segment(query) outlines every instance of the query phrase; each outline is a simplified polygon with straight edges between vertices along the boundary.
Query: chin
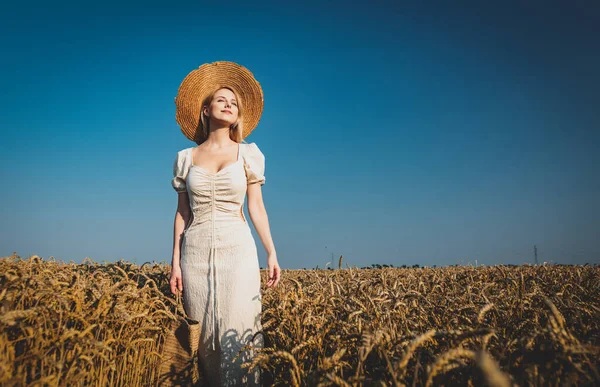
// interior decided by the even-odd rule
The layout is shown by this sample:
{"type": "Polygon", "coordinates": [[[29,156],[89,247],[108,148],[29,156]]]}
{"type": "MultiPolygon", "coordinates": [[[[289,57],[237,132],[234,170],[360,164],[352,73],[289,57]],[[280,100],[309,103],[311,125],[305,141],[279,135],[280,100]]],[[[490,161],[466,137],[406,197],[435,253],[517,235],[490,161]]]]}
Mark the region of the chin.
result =
{"type": "Polygon", "coordinates": [[[230,117],[225,117],[217,120],[223,124],[225,124],[230,125],[235,124],[236,120],[231,119],[230,117]]]}

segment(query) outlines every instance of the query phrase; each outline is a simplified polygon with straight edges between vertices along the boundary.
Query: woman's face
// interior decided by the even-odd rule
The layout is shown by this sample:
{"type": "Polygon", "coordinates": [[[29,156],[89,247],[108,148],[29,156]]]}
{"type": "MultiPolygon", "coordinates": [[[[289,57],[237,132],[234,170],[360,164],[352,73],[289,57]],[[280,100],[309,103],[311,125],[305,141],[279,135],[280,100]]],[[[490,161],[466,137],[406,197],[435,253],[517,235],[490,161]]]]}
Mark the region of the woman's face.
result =
{"type": "Polygon", "coordinates": [[[236,99],[235,95],[230,89],[222,88],[215,93],[212,101],[209,106],[205,110],[205,114],[211,119],[219,122],[223,124],[230,125],[236,123],[238,119],[239,110],[238,109],[238,102],[236,99]]]}

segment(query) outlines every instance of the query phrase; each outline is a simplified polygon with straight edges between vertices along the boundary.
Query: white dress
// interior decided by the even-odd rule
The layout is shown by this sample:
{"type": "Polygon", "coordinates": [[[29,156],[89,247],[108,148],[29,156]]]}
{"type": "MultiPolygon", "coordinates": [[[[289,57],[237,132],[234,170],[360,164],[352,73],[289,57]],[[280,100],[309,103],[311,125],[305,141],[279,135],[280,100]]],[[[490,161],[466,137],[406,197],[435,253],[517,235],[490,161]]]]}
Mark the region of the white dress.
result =
{"type": "Polygon", "coordinates": [[[199,347],[199,354],[206,382],[213,386],[260,385],[260,374],[258,367],[251,376],[246,375],[248,369],[240,367],[243,362],[251,360],[255,353],[251,348],[238,353],[243,346],[250,344],[252,348],[262,348],[264,344],[261,325],[262,299],[259,266],[256,245],[243,211],[243,206],[248,184],[253,183],[264,184],[265,157],[255,143],[239,144],[237,161],[228,165],[215,174],[192,164],[192,147],[179,151],[174,163],[172,185],[177,192],[188,192],[192,217],[184,232],[180,257],[183,285],[183,304],[188,317],[199,321],[202,326],[199,347]]]}

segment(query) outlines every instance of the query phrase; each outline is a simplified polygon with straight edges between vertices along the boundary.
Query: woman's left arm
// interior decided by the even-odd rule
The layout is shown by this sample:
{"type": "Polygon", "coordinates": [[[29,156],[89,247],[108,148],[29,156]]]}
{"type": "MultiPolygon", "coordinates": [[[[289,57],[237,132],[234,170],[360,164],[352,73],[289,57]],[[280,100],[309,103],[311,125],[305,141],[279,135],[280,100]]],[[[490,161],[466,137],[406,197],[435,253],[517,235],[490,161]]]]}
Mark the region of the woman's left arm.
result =
{"type": "Polygon", "coordinates": [[[266,285],[268,287],[277,285],[280,279],[281,270],[278,263],[275,247],[272,238],[267,214],[262,195],[262,188],[260,183],[252,183],[247,186],[248,209],[249,215],[267,254],[267,261],[269,277],[266,285]]]}

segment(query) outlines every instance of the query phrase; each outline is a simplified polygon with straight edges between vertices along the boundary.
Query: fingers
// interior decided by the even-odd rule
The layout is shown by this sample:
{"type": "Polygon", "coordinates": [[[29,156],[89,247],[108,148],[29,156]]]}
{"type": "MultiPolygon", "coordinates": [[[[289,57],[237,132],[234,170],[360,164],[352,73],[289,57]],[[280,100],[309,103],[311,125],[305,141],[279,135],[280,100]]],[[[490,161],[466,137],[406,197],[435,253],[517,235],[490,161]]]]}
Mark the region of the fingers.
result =
{"type": "Polygon", "coordinates": [[[274,267],[271,265],[269,265],[268,268],[268,280],[266,284],[267,287],[270,287],[273,283],[273,277],[274,267]]]}
{"type": "Polygon", "coordinates": [[[269,268],[269,275],[268,280],[266,284],[267,287],[275,287],[279,283],[281,271],[278,265],[269,268]]]}
{"type": "Polygon", "coordinates": [[[267,287],[269,287],[273,285],[274,281],[273,276],[274,269],[271,265],[269,268],[268,280],[266,284],[267,287]]]}
{"type": "Polygon", "coordinates": [[[182,279],[181,277],[173,277],[170,281],[170,287],[172,294],[176,295],[178,290],[180,292],[184,291],[183,290],[183,286],[182,279]]]}

